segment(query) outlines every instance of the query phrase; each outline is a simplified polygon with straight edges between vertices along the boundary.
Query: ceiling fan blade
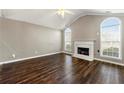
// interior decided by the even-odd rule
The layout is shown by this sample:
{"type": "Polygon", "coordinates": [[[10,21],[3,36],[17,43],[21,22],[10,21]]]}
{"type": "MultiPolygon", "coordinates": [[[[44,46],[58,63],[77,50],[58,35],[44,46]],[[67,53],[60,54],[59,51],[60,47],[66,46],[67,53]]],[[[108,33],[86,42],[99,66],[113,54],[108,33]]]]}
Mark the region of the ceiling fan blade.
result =
{"type": "Polygon", "coordinates": [[[66,14],[70,14],[73,15],[74,13],[68,10],[63,9],[59,9],[54,13],[57,15],[62,16],[60,17],[64,18],[66,14]]]}

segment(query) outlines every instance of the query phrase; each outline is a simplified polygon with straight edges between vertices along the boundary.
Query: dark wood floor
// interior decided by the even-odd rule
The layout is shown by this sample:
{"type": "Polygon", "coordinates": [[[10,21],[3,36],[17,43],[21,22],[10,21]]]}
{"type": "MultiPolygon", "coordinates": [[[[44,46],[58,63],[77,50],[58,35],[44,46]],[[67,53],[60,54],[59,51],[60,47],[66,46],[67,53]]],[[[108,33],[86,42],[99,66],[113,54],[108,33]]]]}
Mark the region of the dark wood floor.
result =
{"type": "Polygon", "coordinates": [[[48,84],[49,83],[56,84],[71,83],[75,84],[79,83],[86,84],[94,84],[99,83],[97,84],[111,83],[115,83],[113,84],[120,83],[124,83],[124,67],[119,66],[106,63],[98,62],[99,61],[90,62],[75,58],[72,58],[71,56],[64,54],[57,54],[51,56],[33,59],[32,59],[25,61],[6,64],[0,66],[0,83],[14,83],[12,84],[19,83],[31,84],[33,83],[37,84],[38,83],[48,84]]]}

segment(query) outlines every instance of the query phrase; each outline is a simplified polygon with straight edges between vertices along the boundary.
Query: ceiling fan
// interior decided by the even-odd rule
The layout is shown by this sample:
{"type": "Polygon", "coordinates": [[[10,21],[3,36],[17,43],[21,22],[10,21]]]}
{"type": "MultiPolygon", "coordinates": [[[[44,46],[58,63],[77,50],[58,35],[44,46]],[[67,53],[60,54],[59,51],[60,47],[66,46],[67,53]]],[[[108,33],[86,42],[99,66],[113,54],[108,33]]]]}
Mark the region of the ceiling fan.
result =
{"type": "Polygon", "coordinates": [[[69,14],[73,15],[73,12],[72,12],[68,10],[62,9],[58,9],[56,13],[58,15],[62,17],[63,19],[65,16],[65,14],[69,14]]]}

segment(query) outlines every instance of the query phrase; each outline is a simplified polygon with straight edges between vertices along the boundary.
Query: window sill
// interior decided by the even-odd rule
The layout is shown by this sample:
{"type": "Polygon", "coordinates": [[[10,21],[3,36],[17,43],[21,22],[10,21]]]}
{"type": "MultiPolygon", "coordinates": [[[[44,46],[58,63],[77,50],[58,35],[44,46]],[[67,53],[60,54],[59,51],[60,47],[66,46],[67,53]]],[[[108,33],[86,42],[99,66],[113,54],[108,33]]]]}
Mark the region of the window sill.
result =
{"type": "Polygon", "coordinates": [[[100,55],[100,57],[102,57],[112,59],[118,60],[122,60],[122,58],[120,57],[117,58],[117,57],[106,56],[104,55],[100,55]]]}

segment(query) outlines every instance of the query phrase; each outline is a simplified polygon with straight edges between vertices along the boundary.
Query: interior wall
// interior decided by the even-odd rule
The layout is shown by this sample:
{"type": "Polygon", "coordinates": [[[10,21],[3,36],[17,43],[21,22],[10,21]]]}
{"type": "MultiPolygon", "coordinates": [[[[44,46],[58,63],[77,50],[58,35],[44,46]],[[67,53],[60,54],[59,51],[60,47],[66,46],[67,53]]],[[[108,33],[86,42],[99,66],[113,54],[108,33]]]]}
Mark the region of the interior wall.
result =
{"type": "Polygon", "coordinates": [[[123,39],[124,35],[124,30],[123,32],[124,28],[124,17],[122,16],[105,16],[97,15],[99,16],[95,15],[87,15],[89,16],[85,16],[81,17],[73,23],[70,27],[70,28],[72,31],[72,40],[73,42],[79,40],[93,40],[95,43],[95,49],[94,47],[95,52],[94,54],[95,58],[104,59],[102,60],[107,60],[119,63],[123,63],[124,65],[124,39],[123,41],[124,37],[123,39]],[[97,51],[100,50],[100,33],[99,35],[100,31],[100,25],[103,20],[109,17],[118,17],[122,22],[122,60],[120,60],[109,58],[101,57],[99,52],[97,51]]]}
{"type": "Polygon", "coordinates": [[[6,61],[10,60],[23,58],[35,56],[40,55],[52,53],[59,52],[62,50],[61,43],[62,41],[61,36],[62,38],[61,31],[41,26],[28,23],[18,21],[7,19],[0,18],[0,62],[2,61],[6,61]],[[15,55],[15,58],[12,57],[15,55]]]}

